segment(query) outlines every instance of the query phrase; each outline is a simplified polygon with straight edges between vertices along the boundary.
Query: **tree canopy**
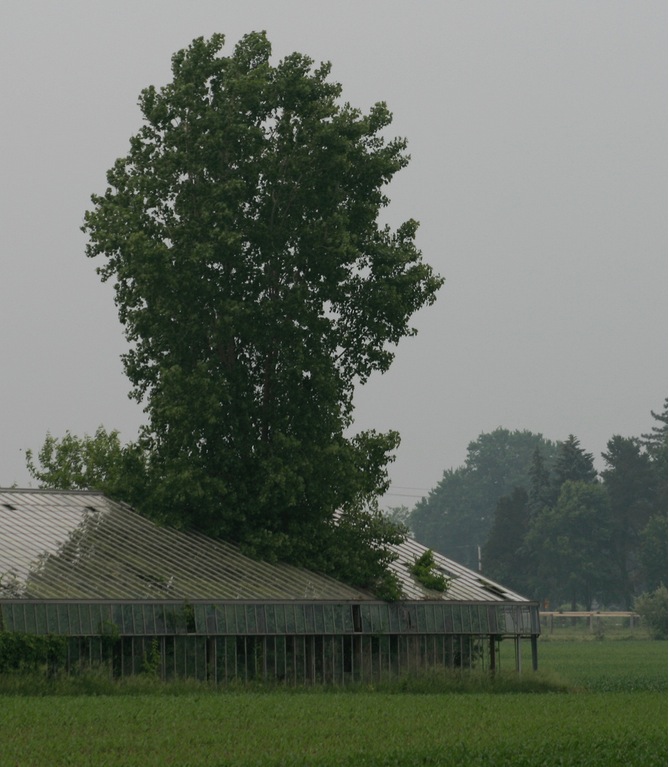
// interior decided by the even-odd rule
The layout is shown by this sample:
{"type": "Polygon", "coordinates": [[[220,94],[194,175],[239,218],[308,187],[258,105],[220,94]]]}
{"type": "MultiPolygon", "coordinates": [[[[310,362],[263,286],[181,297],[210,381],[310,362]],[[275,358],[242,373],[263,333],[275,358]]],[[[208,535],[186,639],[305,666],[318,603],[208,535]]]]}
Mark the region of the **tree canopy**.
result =
{"type": "Polygon", "coordinates": [[[418,502],[409,518],[409,524],[419,541],[471,567],[477,567],[477,548],[484,545],[492,527],[496,507],[500,498],[512,492],[516,486],[529,490],[537,450],[549,466],[553,464],[556,448],[555,444],[541,435],[525,430],[511,430],[499,427],[492,432],[482,434],[468,445],[465,465],[445,471],[442,479],[427,497],[418,502]]]}
{"type": "Polygon", "coordinates": [[[418,540],[472,567],[477,567],[477,548],[481,546],[483,573],[542,603],[590,606],[594,601],[631,610],[638,595],[654,591],[667,582],[667,402],[662,413],[650,412],[657,425],[639,438],[613,435],[602,454],[605,466],[598,477],[592,456],[572,433],[562,442],[552,443],[533,433],[500,429],[481,435],[468,446],[466,465],[445,471],[441,482],[411,510],[406,521],[418,540]]]}
{"type": "MultiPolygon", "coordinates": [[[[172,57],[172,81],[160,89],[146,87],[139,101],[144,120],[126,155],[108,171],[106,193],[93,196],[83,229],[88,236],[87,256],[104,259],[98,274],[113,283],[118,313],[131,346],[123,359],[134,397],[144,402],[149,421],[140,441],[146,456],[146,512],[237,541],[256,553],[309,564],[317,552],[337,550],[329,544],[335,510],[354,521],[362,508],[374,511],[374,500],[387,486],[386,467],[399,440],[396,432],[347,434],[352,422],[354,387],[391,365],[394,345],[414,332],[409,323],[413,312],[433,302],[442,281],[424,261],[415,243],[417,223],[410,219],[394,230],[377,222],[381,209],[389,203],[383,188],[408,161],[405,140],[385,138],[392,116],[384,103],[376,103],[366,115],[341,100],[341,85],[330,80],[330,68],[296,52],[273,66],[270,43],[263,32],[243,37],[230,56],[223,55],[224,37],[199,38],[172,57]]],[[[371,537],[392,534],[378,517],[371,537]]]]}

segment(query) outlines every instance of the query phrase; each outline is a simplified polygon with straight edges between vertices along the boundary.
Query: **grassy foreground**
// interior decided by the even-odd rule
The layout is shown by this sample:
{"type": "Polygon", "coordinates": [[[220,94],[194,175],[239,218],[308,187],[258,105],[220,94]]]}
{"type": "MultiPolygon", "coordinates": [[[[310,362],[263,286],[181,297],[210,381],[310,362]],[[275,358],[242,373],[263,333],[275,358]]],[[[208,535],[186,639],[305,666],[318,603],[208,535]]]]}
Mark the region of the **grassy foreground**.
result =
{"type": "Polygon", "coordinates": [[[123,695],[3,695],[0,699],[0,765],[101,765],[181,765],[286,765],[361,765],[496,765],[569,765],[609,767],[613,765],[667,765],[666,685],[667,644],[656,642],[548,643],[540,645],[540,665],[567,684],[572,692],[396,694],[378,691],[336,692],[211,692],[206,689],[176,690],[183,694],[143,693],[138,687],[123,695]]]}

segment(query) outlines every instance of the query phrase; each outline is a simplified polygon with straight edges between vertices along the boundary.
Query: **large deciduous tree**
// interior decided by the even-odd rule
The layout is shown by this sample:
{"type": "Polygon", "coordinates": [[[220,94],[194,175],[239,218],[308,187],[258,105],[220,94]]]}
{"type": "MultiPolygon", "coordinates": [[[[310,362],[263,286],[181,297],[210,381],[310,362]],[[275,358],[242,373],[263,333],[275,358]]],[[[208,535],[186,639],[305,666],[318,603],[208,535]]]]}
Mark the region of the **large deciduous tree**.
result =
{"type": "Polygon", "coordinates": [[[274,66],[270,62],[271,46],[263,32],[246,35],[229,56],[223,55],[224,36],[196,40],[172,58],[173,81],[161,89],[145,88],[139,102],[144,120],[126,155],[108,171],[106,193],[94,197],[83,227],[88,236],[87,256],[104,258],[98,273],[114,285],[116,302],[130,347],[123,361],[136,398],[145,402],[149,422],[144,436],[154,513],[242,542],[258,553],[309,563],[331,529],[336,509],[353,518],[387,487],[386,466],[398,441],[398,434],[367,432],[351,437],[354,386],[387,369],[393,358],[393,345],[414,332],[408,323],[413,312],[433,301],[441,281],[423,261],[415,242],[417,223],[411,219],[394,230],[377,222],[381,210],[388,202],[383,188],[408,161],[405,140],[385,138],[392,116],[383,102],[364,114],[340,100],[341,86],[329,79],[330,67],[295,52],[274,66]]]}

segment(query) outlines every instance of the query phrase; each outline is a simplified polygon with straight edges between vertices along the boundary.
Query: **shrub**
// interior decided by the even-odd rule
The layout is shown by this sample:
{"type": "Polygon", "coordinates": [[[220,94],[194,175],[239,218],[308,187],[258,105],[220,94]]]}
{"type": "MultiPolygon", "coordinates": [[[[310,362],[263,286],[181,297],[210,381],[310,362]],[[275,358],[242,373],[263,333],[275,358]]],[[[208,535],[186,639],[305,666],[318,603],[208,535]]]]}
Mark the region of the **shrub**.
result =
{"type": "Polygon", "coordinates": [[[438,571],[432,550],[428,549],[423,555],[415,560],[413,565],[408,566],[410,571],[423,586],[436,591],[443,592],[448,588],[448,579],[438,571]]]}
{"type": "Polygon", "coordinates": [[[64,666],[67,654],[67,645],[64,637],[48,635],[44,636],[9,632],[0,632],[0,672],[13,671],[36,671],[45,667],[49,673],[54,673],[64,666]]]}
{"type": "Polygon", "coordinates": [[[634,601],[634,609],[641,617],[643,622],[648,628],[653,639],[667,639],[668,611],[668,599],[667,588],[662,585],[652,592],[643,594],[634,601]]]}

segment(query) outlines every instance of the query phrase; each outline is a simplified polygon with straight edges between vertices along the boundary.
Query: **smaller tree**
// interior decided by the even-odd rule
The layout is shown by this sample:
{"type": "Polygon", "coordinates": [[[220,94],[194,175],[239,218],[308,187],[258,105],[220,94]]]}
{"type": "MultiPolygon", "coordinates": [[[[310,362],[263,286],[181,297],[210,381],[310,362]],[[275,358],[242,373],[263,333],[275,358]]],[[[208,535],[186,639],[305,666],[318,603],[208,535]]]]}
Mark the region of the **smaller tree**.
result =
{"type": "Polygon", "coordinates": [[[529,470],[529,487],[528,498],[529,508],[531,515],[535,515],[543,508],[552,504],[553,500],[550,471],[547,466],[544,454],[537,444],[532,455],[532,461],[529,470]]]}
{"type": "Polygon", "coordinates": [[[580,600],[589,608],[594,598],[604,598],[610,594],[613,573],[611,551],[612,530],[608,500],[605,490],[599,485],[586,482],[567,481],[563,484],[556,506],[544,509],[533,522],[525,542],[537,564],[537,590],[544,596],[550,596],[552,601],[569,600],[574,610],[580,600]]]}
{"type": "Polygon", "coordinates": [[[100,425],[93,436],[86,435],[79,437],[68,432],[60,440],[48,433],[35,461],[32,449],[26,449],[26,463],[28,471],[41,487],[64,490],[97,490],[115,499],[136,506],[141,505],[146,493],[146,452],[139,443],[121,444],[118,430],[108,431],[100,425]]]}
{"type": "Polygon", "coordinates": [[[654,639],[667,639],[668,617],[668,603],[667,590],[666,586],[662,585],[651,593],[645,593],[636,599],[634,605],[635,610],[641,617],[654,639]]]}
{"type": "Polygon", "coordinates": [[[648,588],[652,589],[658,587],[666,581],[668,570],[668,548],[667,544],[669,533],[666,507],[663,512],[658,512],[652,516],[640,534],[639,555],[648,588]]]}
{"type": "Polygon", "coordinates": [[[495,580],[499,581],[518,591],[527,591],[529,587],[528,581],[529,569],[528,555],[523,546],[524,539],[530,523],[530,507],[527,492],[522,488],[515,488],[511,494],[503,497],[498,501],[490,534],[483,548],[482,559],[484,572],[495,580]]]}
{"type": "Polygon", "coordinates": [[[609,498],[613,529],[613,552],[620,588],[620,597],[626,606],[631,606],[633,595],[642,589],[643,574],[639,556],[640,534],[647,524],[653,509],[654,484],[649,456],[641,451],[639,441],[633,438],[626,438],[616,435],[607,442],[607,451],[602,454],[607,466],[602,473],[603,484],[609,498]]]}
{"type": "Polygon", "coordinates": [[[555,470],[555,498],[559,495],[562,486],[566,481],[593,483],[597,482],[597,473],[594,467],[594,459],[593,454],[587,452],[580,445],[580,441],[571,433],[566,440],[558,443],[558,449],[555,470]]]}

